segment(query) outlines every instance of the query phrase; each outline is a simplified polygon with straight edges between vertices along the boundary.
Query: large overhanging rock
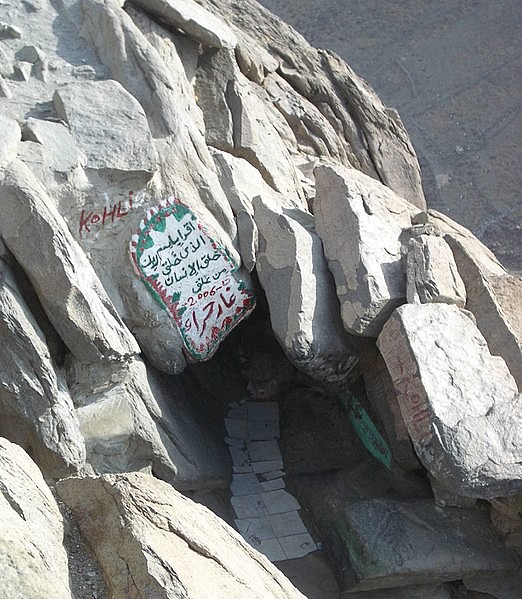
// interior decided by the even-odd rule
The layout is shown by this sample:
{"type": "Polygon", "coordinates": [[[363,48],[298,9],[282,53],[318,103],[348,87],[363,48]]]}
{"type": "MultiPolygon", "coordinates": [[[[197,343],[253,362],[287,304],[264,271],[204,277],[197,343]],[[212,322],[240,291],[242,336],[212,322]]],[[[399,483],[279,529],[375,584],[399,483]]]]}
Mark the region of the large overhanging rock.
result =
{"type": "Polygon", "coordinates": [[[229,458],[224,444],[200,425],[182,387],[174,380],[170,382],[139,359],[135,359],[122,365],[110,364],[87,365],[71,361],[68,370],[68,379],[75,403],[82,433],[85,439],[88,461],[98,473],[134,471],[150,467],[155,475],[182,490],[205,489],[228,486],[230,476],[229,458]]]}
{"type": "Polygon", "coordinates": [[[521,392],[522,390],[522,314],[520,308],[522,300],[522,279],[508,274],[489,249],[466,229],[440,213],[430,209],[429,213],[432,221],[442,232],[453,252],[458,269],[466,287],[467,297],[466,307],[474,314],[478,327],[485,338],[492,353],[504,359],[521,392]]]}
{"type": "Polygon", "coordinates": [[[145,474],[135,473],[124,475],[105,475],[98,478],[71,478],[58,482],[58,492],[63,501],[72,509],[86,538],[92,545],[115,598],[138,597],[201,599],[208,599],[210,593],[214,599],[243,599],[248,596],[263,599],[304,599],[303,595],[263,556],[253,549],[234,531],[204,507],[179,494],[169,485],[145,474]]]}
{"type": "Polygon", "coordinates": [[[329,268],[334,276],[341,309],[342,320],[347,331],[361,336],[377,336],[392,310],[405,301],[406,289],[403,268],[400,236],[403,230],[411,226],[411,218],[418,211],[414,206],[403,200],[388,188],[360,172],[333,165],[323,165],[316,168],[316,197],[314,203],[314,212],[317,231],[322,241],[329,268]]]}
{"type": "Polygon", "coordinates": [[[345,381],[357,363],[356,344],[344,330],[340,319],[333,281],[324,258],[321,241],[315,232],[313,218],[310,214],[296,210],[284,210],[259,197],[254,200],[255,219],[259,234],[259,248],[257,256],[257,272],[267,297],[273,330],[290,361],[302,371],[319,380],[339,383],[345,381]]]}
{"type": "Polygon", "coordinates": [[[52,597],[58,599],[71,599],[67,555],[62,545],[63,537],[63,522],[59,509],[37,466],[19,446],[0,437],[0,564],[1,594],[11,599],[18,599],[52,597]]]}
{"type": "Polygon", "coordinates": [[[9,268],[0,259],[0,348],[1,352],[0,371],[0,434],[29,450],[47,476],[58,477],[78,471],[85,462],[85,448],[79,425],[68,390],[63,380],[55,371],[43,333],[24,300],[9,268]]]}
{"type": "Polygon", "coordinates": [[[71,351],[80,361],[92,362],[103,358],[118,360],[139,352],[138,345],[118,315],[86,256],[75,240],[43,187],[22,162],[15,160],[9,165],[0,184],[2,211],[0,215],[0,229],[6,244],[28,275],[51,322],[71,351]]]}
{"type": "Polygon", "coordinates": [[[386,363],[397,392],[402,414],[417,453],[423,464],[442,485],[458,495],[486,498],[515,494],[522,489],[522,396],[518,395],[515,382],[502,359],[491,355],[484,339],[468,315],[454,306],[440,304],[408,305],[397,309],[384,327],[377,343],[386,363]]]}

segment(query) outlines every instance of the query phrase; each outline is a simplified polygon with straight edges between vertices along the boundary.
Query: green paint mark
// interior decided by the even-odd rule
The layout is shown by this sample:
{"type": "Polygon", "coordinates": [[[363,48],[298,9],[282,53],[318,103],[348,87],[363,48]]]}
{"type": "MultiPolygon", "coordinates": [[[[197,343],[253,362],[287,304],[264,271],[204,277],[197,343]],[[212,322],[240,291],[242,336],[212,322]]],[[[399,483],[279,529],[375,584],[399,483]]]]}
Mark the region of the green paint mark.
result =
{"type": "Polygon", "coordinates": [[[389,470],[391,469],[391,452],[382,436],[369,416],[353,393],[347,390],[339,396],[339,400],[342,406],[348,413],[349,419],[354,429],[365,448],[389,470]]]}

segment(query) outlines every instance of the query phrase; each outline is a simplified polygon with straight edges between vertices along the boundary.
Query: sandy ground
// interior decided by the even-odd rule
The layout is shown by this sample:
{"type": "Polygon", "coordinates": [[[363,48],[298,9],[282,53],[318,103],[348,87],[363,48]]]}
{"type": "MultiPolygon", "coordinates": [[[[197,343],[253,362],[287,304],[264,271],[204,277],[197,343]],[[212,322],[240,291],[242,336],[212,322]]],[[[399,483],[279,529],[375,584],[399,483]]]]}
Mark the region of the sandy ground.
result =
{"type": "Polygon", "coordinates": [[[473,231],[512,270],[522,272],[522,203],[519,198],[521,182],[522,88],[522,1],[513,0],[260,0],[263,4],[297,29],[315,46],[332,49],[343,57],[377,92],[386,104],[397,108],[411,136],[422,167],[425,192],[429,205],[447,214],[473,231]]]}

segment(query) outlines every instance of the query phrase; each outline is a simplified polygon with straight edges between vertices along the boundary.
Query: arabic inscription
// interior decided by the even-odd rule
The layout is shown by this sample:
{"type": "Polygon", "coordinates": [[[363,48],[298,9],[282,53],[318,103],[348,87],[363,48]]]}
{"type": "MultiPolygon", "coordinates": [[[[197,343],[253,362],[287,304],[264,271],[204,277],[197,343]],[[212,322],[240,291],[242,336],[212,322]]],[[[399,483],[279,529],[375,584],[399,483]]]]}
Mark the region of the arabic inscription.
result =
{"type": "Polygon", "coordinates": [[[254,293],[242,281],[235,278],[234,274],[238,268],[226,250],[212,239],[193,213],[181,201],[170,198],[165,204],[154,210],[150,210],[147,218],[143,220],[138,230],[131,240],[131,258],[140,277],[154,296],[174,317],[190,357],[196,360],[206,360],[212,356],[223,339],[255,306],[254,293]]]}

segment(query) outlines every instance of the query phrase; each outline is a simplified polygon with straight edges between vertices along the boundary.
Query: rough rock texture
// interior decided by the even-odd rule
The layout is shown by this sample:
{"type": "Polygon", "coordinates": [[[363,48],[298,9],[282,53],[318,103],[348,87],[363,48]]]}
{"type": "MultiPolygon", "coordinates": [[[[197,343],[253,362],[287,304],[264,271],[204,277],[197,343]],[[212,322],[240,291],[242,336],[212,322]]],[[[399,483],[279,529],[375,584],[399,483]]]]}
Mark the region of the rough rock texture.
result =
{"type": "Polygon", "coordinates": [[[48,475],[59,477],[78,470],[85,462],[85,447],[71,398],[62,376],[56,372],[44,334],[24,300],[10,267],[0,259],[0,351],[2,357],[0,363],[0,434],[25,448],[48,475]]]}
{"type": "Polygon", "coordinates": [[[475,497],[489,498],[517,493],[522,487],[522,414],[520,408],[522,397],[518,394],[515,382],[502,359],[491,355],[484,339],[470,318],[456,307],[443,304],[408,305],[397,309],[386,324],[377,343],[386,363],[397,392],[402,414],[417,453],[423,464],[440,483],[455,493],[475,497]],[[463,352],[463,338],[467,343],[463,352]]]}
{"type": "Polygon", "coordinates": [[[13,161],[6,170],[4,177],[0,182],[0,192],[2,196],[2,211],[0,217],[0,230],[6,244],[29,276],[41,302],[51,322],[70,349],[81,360],[94,362],[100,358],[119,359],[139,351],[137,344],[124,325],[105,292],[88,259],[73,238],[64,221],[44,189],[25,164],[19,161],[13,161]],[[36,262],[34,256],[41,256],[36,262]]]}
{"type": "Polygon", "coordinates": [[[109,582],[111,591],[116,599],[127,597],[183,597],[189,599],[208,599],[210,589],[215,599],[243,599],[248,596],[270,599],[295,599],[304,597],[266,559],[246,544],[240,536],[208,510],[176,492],[172,487],[146,474],[135,473],[124,475],[107,475],[97,478],[71,478],[58,483],[58,491],[61,498],[73,511],[84,534],[95,546],[96,555],[109,582]]]}
{"type": "Polygon", "coordinates": [[[316,168],[317,193],[314,202],[314,209],[317,231],[323,243],[328,265],[334,276],[344,325],[348,332],[365,336],[377,336],[392,310],[405,301],[406,291],[402,262],[400,237],[403,230],[411,226],[411,217],[417,212],[415,208],[396,195],[388,188],[357,171],[329,165],[316,168]]]}
{"type": "Polygon", "coordinates": [[[337,524],[355,573],[355,579],[345,581],[352,589],[373,589],[431,583],[459,579],[467,573],[477,573],[516,570],[519,563],[516,554],[504,548],[488,525],[487,518],[479,511],[450,508],[443,510],[435,507],[431,501],[417,502],[401,502],[388,499],[374,499],[355,503],[347,507],[337,524]]]}
{"type": "Polygon", "coordinates": [[[458,272],[451,250],[445,241],[439,236],[430,234],[422,224],[417,231],[414,227],[410,232],[411,237],[407,245],[406,296],[408,303],[428,303],[433,302],[454,304],[461,308],[466,306],[466,292],[464,284],[458,272]]]}
{"type": "Polygon", "coordinates": [[[486,339],[491,352],[503,358],[522,392],[522,319],[520,309],[522,298],[522,283],[520,278],[509,275],[491,252],[475,237],[466,229],[440,213],[430,210],[430,218],[442,230],[444,237],[453,251],[459,272],[466,286],[467,298],[467,307],[474,315],[477,321],[477,325],[486,339]]]}
{"type": "Polygon", "coordinates": [[[165,378],[137,359],[122,365],[111,365],[87,366],[77,362],[70,364],[68,371],[68,381],[75,404],[82,434],[85,439],[88,461],[98,473],[130,471],[151,468],[154,475],[169,482],[181,490],[227,487],[230,477],[229,460],[225,445],[200,426],[183,388],[178,384],[167,384],[165,378]]]}
{"type": "MultiPolygon", "coordinates": [[[[254,442],[280,431],[280,448],[288,473],[283,483],[280,460],[261,460],[266,486],[299,491],[303,521],[320,549],[289,569],[313,578],[317,562],[330,594],[328,556],[334,555],[340,580],[358,579],[337,523],[354,502],[431,500],[474,503],[462,494],[489,498],[490,516],[508,545],[520,551],[514,509],[504,514],[506,495],[521,487],[516,390],[500,358],[491,358],[473,323],[456,308],[434,303],[409,305],[417,311],[404,335],[394,315],[384,330],[398,328],[388,367],[376,357],[374,340],[395,307],[407,300],[406,246],[414,231],[441,228],[444,238],[411,249],[410,299],[464,302],[447,243],[466,286],[469,305],[494,352],[506,357],[513,374],[521,363],[516,302],[519,287],[469,233],[439,216],[426,214],[416,157],[400,120],[335,54],[318,50],[251,0],[27,0],[0,3],[0,432],[27,449],[51,485],[56,477],[88,473],[99,478],[65,480],[59,486],[83,521],[82,536],[97,550],[114,597],[300,597],[277,571],[220,522],[176,493],[174,487],[210,506],[231,523],[234,519],[227,491],[233,468],[228,453],[246,423],[226,415],[241,406],[280,405],[280,419],[246,421],[254,442]],[[403,390],[393,372],[393,360],[419,366],[419,394],[432,408],[430,445],[424,445],[405,408],[398,414],[403,390]],[[235,328],[229,326],[253,298],[256,309],[235,328]],[[188,354],[182,341],[189,328],[199,351],[188,354]],[[447,267],[455,274],[455,289],[440,278],[447,267]],[[434,333],[425,316],[444,312],[434,333]],[[431,480],[414,455],[409,437],[432,475],[431,480]],[[459,247],[481,274],[459,257],[459,247]],[[230,285],[229,274],[238,280],[237,290],[230,285]],[[162,212],[174,204],[184,209],[162,212]]],[[[390,584],[427,584],[426,593],[443,594],[437,581],[464,574],[462,560],[483,555],[482,540],[463,531],[468,543],[457,572],[451,561],[451,543],[413,509],[416,516],[400,518],[398,527],[412,531],[411,547],[421,547],[427,526],[449,559],[428,573],[418,563],[414,581],[406,583],[399,563],[382,574],[390,584]]],[[[74,534],[66,535],[74,599],[88,599],[104,585],[83,584],[74,534]]],[[[412,563],[405,548],[402,563],[412,563]]]]}
{"type": "Polygon", "coordinates": [[[0,561],[1,595],[7,598],[16,599],[55,597],[59,599],[71,599],[66,552],[62,546],[63,526],[62,517],[57,505],[38,468],[20,447],[0,437],[0,561]]]}
{"type": "Polygon", "coordinates": [[[390,448],[394,464],[405,470],[418,469],[420,465],[412,445],[400,408],[395,387],[387,369],[386,364],[378,351],[375,348],[366,352],[361,366],[365,389],[369,401],[382,424],[388,444],[390,448]]]}
{"type": "Polygon", "coordinates": [[[357,363],[356,344],[343,329],[339,313],[334,284],[323,254],[321,241],[315,231],[313,217],[305,212],[278,208],[258,197],[254,202],[254,216],[258,227],[259,247],[256,260],[258,276],[267,296],[273,330],[291,362],[304,372],[317,379],[329,382],[344,382],[357,363]]]}
{"type": "Polygon", "coordinates": [[[0,134],[2,141],[2,145],[0,149],[0,167],[3,167],[16,157],[16,156],[21,139],[21,131],[17,122],[0,115],[0,134]]]}
{"type": "Polygon", "coordinates": [[[79,148],[85,155],[84,166],[89,169],[108,169],[129,172],[142,172],[152,175],[156,169],[156,161],[152,139],[144,111],[135,98],[131,95],[116,81],[91,81],[71,83],[57,89],[53,98],[58,116],[68,124],[79,148]]]}

